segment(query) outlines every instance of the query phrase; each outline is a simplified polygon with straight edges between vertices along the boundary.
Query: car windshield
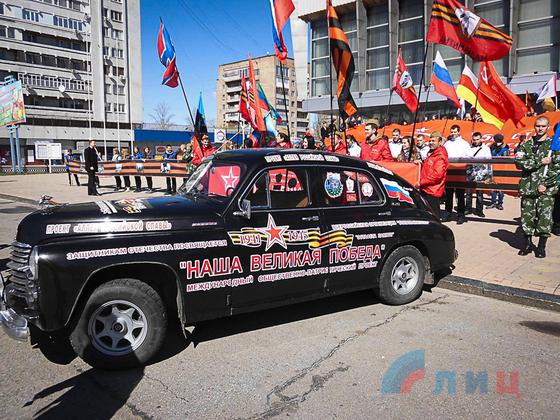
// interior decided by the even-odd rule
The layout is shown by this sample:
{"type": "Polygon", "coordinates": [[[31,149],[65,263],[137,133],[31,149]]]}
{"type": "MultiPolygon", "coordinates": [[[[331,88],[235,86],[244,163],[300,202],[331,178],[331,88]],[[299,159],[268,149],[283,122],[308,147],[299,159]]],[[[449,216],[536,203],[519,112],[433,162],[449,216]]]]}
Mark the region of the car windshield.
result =
{"type": "Polygon", "coordinates": [[[228,162],[217,162],[212,159],[208,159],[200,164],[196,170],[186,182],[181,187],[178,192],[180,195],[194,197],[195,200],[204,197],[212,200],[221,202],[226,200],[235,191],[246,168],[236,163],[228,162]]]}

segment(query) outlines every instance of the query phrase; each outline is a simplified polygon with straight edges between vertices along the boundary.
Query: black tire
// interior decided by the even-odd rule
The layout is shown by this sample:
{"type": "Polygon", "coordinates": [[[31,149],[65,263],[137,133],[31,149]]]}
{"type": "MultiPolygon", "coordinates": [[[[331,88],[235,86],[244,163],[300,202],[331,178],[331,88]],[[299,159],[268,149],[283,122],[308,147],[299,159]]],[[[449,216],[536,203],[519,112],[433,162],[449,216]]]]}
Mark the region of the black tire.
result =
{"type": "Polygon", "coordinates": [[[424,258],[418,249],[410,245],[406,245],[398,248],[389,255],[384,264],[380,274],[378,288],[375,289],[376,294],[381,301],[390,305],[402,305],[413,301],[420,296],[423,285],[426,272],[426,266],[424,258]]]}
{"type": "Polygon", "coordinates": [[[107,370],[120,370],[141,366],[150,360],[160,348],[165,338],[167,326],[167,314],[162,299],[152,287],[138,280],[132,279],[118,279],[103,284],[94,290],[80,312],[74,317],[75,321],[71,326],[70,341],[76,354],[92,367],[107,370]]]}

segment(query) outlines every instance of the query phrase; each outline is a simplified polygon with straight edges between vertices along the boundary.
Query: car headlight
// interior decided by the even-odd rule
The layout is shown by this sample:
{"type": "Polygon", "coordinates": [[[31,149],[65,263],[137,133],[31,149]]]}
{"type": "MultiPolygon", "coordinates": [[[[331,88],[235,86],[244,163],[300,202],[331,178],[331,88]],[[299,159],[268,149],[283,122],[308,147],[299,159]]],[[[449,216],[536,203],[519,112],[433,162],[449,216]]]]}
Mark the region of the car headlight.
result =
{"type": "Polygon", "coordinates": [[[35,245],[32,250],[29,256],[29,262],[28,260],[29,269],[29,273],[30,271],[32,278],[30,279],[36,279],[37,277],[38,265],[39,256],[38,249],[35,245]]]}

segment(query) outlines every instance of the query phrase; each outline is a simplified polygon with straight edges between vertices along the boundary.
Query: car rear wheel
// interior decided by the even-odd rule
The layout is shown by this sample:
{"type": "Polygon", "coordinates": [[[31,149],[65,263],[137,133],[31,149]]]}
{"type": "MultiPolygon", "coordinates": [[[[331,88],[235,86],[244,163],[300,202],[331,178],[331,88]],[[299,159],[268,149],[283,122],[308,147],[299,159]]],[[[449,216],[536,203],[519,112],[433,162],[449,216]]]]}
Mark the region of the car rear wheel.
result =
{"type": "Polygon", "coordinates": [[[121,370],[143,365],[153,357],[161,346],[165,337],[167,325],[167,314],[162,299],[152,287],[138,280],[132,279],[118,279],[106,283],[96,288],[85,304],[71,330],[70,339],[72,346],[79,357],[95,368],[110,370],[121,370]]]}
{"type": "Polygon", "coordinates": [[[426,266],[424,258],[418,249],[411,245],[407,245],[398,248],[390,254],[382,268],[379,279],[379,284],[376,293],[380,300],[387,304],[394,305],[399,305],[408,303],[419,297],[422,289],[426,272],[426,266]]]}

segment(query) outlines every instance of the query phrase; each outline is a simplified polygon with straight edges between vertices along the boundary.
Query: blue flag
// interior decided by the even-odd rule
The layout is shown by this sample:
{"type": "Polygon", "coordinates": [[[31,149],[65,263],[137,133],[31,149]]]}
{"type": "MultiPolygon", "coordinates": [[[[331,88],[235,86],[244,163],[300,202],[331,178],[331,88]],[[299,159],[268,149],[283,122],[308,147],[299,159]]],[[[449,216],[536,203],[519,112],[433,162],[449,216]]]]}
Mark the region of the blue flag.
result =
{"type": "Polygon", "coordinates": [[[197,135],[201,133],[208,133],[205,116],[202,99],[202,92],[200,92],[200,94],[197,112],[195,122],[195,131],[197,135]]]}

